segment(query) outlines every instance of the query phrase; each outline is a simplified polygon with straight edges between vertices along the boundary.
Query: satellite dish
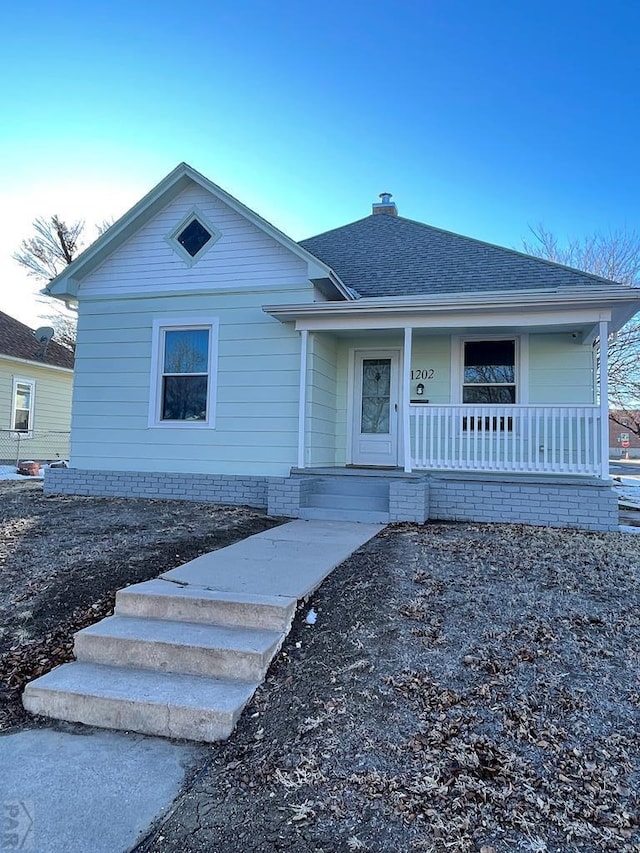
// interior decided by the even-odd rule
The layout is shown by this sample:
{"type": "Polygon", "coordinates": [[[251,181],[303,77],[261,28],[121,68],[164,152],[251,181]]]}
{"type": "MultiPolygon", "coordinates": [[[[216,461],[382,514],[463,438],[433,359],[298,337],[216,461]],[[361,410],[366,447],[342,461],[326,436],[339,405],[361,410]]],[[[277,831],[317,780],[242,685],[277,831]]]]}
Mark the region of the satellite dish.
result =
{"type": "Polygon", "coordinates": [[[51,327],[40,327],[33,332],[34,336],[38,343],[47,345],[54,335],[54,329],[51,327]]]}

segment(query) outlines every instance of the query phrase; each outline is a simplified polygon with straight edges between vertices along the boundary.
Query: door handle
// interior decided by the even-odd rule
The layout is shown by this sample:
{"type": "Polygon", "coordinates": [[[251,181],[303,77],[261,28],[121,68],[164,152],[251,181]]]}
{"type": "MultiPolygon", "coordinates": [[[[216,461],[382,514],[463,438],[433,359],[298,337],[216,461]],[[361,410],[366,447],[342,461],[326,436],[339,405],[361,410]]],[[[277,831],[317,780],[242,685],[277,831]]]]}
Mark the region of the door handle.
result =
{"type": "Polygon", "coordinates": [[[398,411],[398,405],[396,402],[394,405],[395,412],[397,413],[398,411]]]}

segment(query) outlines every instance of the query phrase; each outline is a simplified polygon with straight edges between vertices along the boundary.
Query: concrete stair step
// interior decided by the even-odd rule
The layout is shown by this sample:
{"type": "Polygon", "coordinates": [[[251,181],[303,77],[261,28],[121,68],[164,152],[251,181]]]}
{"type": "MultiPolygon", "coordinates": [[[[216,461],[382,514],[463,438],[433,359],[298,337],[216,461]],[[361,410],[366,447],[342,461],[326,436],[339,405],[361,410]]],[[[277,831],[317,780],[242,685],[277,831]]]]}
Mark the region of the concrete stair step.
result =
{"type": "Polygon", "coordinates": [[[116,615],[187,622],[215,624],[222,626],[266,629],[287,633],[295,613],[297,599],[281,596],[220,592],[204,588],[183,585],[162,579],[156,579],[130,586],[118,591],[116,595],[116,615]]]}
{"type": "Polygon", "coordinates": [[[328,492],[334,494],[388,497],[389,493],[389,485],[388,481],[382,479],[348,476],[339,476],[335,477],[318,477],[316,483],[314,483],[313,491],[317,493],[328,492]]]}
{"type": "Polygon", "coordinates": [[[75,634],[74,650],[78,660],[99,664],[147,669],[209,677],[229,677],[247,681],[262,681],[270,662],[283,641],[283,633],[276,631],[114,615],[75,634]]]}
{"type": "Polygon", "coordinates": [[[304,507],[299,510],[299,518],[304,519],[339,520],[359,522],[362,523],[389,523],[389,512],[363,510],[361,509],[331,509],[327,507],[304,507]]]}
{"type": "Polygon", "coordinates": [[[314,507],[327,507],[333,509],[378,511],[388,513],[389,509],[389,501],[388,497],[374,496],[368,496],[337,494],[323,492],[309,495],[307,501],[307,506],[314,507]]]}
{"type": "Polygon", "coordinates": [[[76,662],[62,665],[27,685],[23,695],[23,704],[28,711],[58,719],[101,727],[140,732],[145,734],[212,742],[229,737],[242,710],[259,685],[240,681],[206,678],[197,676],[100,665],[86,662],[76,662]]]}

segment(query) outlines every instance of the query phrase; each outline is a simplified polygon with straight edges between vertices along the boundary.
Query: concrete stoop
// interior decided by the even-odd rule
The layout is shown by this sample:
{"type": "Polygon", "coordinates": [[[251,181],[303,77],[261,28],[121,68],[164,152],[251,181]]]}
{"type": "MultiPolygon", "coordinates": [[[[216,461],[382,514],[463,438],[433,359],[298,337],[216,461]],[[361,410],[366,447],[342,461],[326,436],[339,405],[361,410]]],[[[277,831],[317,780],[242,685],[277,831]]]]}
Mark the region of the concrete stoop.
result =
{"type": "Polygon", "coordinates": [[[24,707],[32,713],[102,727],[126,729],[148,734],[212,742],[229,737],[242,710],[264,678],[271,661],[280,648],[295,613],[296,598],[223,593],[203,588],[187,587],[168,580],[160,579],[131,586],[117,592],[115,614],[75,634],[76,663],[64,664],[26,686],[23,698],[24,707]]]}
{"type": "Polygon", "coordinates": [[[298,517],[305,519],[322,519],[327,520],[336,519],[364,523],[386,523],[390,522],[389,505],[389,481],[383,478],[377,478],[350,476],[339,476],[329,477],[317,476],[310,479],[310,487],[302,498],[298,517]]]}
{"type": "Polygon", "coordinates": [[[165,573],[160,578],[124,588],[116,594],[115,614],[75,634],[75,662],[62,665],[27,685],[22,700],[27,711],[61,720],[168,737],[211,742],[229,737],[244,707],[264,677],[291,626],[299,599],[307,597],[323,579],[355,550],[378,533],[381,526],[329,521],[293,521],[207,554],[165,573]]]}

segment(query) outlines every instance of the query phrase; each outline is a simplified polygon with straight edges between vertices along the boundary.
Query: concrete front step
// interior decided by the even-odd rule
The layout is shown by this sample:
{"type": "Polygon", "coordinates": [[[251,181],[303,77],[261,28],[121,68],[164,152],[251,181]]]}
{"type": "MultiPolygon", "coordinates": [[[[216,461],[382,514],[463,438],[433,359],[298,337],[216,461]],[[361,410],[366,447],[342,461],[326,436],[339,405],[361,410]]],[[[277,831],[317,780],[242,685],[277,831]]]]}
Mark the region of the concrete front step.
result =
{"type": "MultiPolygon", "coordinates": [[[[294,521],[200,557],[166,573],[162,578],[129,587],[117,593],[115,615],[74,635],[77,662],[61,666],[26,686],[22,701],[27,710],[53,718],[170,737],[210,741],[228,738],[242,709],[258,685],[289,630],[297,602],[316,588],[330,571],[380,530],[375,524],[351,525],[343,509],[335,521],[294,521]]],[[[369,513],[352,511],[359,521],[387,521],[369,513]]]]}
{"type": "Polygon", "coordinates": [[[261,629],[244,628],[113,615],[75,634],[74,650],[78,660],[94,663],[211,677],[231,677],[246,681],[262,681],[270,662],[282,643],[283,632],[261,629]]]}
{"type": "Polygon", "coordinates": [[[308,495],[307,506],[314,507],[324,507],[336,510],[364,510],[376,512],[389,512],[389,501],[388,496],[384,497],[355,495],[349,495],[325,492],[308,495]]]}
{"type": "Polygon", "coordinates": [[[389,497],[389,482],[381,478],[372,478],[353,476],[347,477],[337,476],[335,477],[316,477],[313,486],[313,491],[319,493],[329,492],[333,494],[367,496],[374,497],[389,497]]]}
{"type": "Polygon", "coordinates": [[[302,519],[335,520],[359,522],[360,523],[381,523],[385,524],[390,522],[389,512],[376,511],[357,509],[332,509],[325,507],[318,507],[308,506],[300,508],[298,516],[302,519]]]}
{"type": "Polygon", "coordinates": [[[287,632],[295,615],[296,598],[282,596],[221,592],[204,588],[183,585],[163,579],[157,579],[129,586],[116,593],[116,615],[199,623],[206,623],[232,627],[245,627],[287,632]]]}
{"type": "Polygon", "coordinates": [[[134,731],[146,734],[211,742],[228,738],[242,710],[253,694],[258,684],[233,680],[205,678],[196,676],[102,665],[84,662],[75,662],[58,667],[27,685],[23,695],[23,706],[30,712],[68,721],[79,722],[99,727],[134,731]]]}

